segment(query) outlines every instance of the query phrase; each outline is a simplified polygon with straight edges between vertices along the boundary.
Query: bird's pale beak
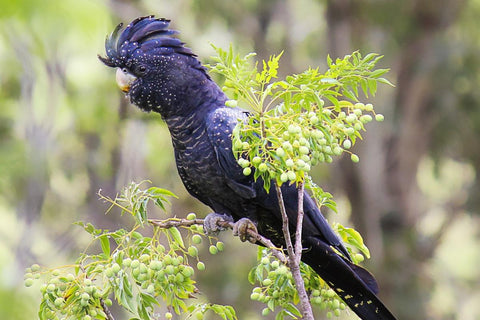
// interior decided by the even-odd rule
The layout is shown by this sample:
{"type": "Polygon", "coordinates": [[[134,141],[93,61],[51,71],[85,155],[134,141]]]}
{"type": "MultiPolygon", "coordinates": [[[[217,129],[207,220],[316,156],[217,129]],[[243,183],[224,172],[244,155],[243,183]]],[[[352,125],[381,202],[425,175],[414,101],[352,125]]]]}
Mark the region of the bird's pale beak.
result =
{"type": "Polygon", "coordinates": [[[116,75],[116,80],[117,84],[122,91],[126,93],[128,93],[130,89],[131,85],[136,79],[137,78],[126,70],[121,68],[117,68],[116,75]]]}

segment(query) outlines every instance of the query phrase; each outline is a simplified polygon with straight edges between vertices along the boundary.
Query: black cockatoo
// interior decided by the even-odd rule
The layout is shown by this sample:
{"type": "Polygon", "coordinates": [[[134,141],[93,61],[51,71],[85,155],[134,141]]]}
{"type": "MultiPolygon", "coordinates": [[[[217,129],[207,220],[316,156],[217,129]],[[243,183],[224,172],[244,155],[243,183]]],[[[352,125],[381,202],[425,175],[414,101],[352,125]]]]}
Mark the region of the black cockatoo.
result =
{"type": "MultiPolygon", "coordinates": [[[[227,98],[189,48],[174,36],[177,32],[168,28],[170,21],[149,16],[136,19],[124,28],[120,23],[106,40],[106,56],[98,58],[108,66],[116,68],[116,80],[122,91],[126,92],[132,103],[144,111],[158,112],[166,123],[171,135],[178,172],[188,192],[219,214],[230,217],[235,221],[247,218],[255,223],[259,233],[273,241],[276,246],[284,246],[281,217],[276,192],[265,192],[261,178],[256,181],[250,176],[244,175],[232,152],[232,131],[239,121],[248,117],[248,112],[239,108],[225,107],[227,98]]],[[[376,296],[378,288],[373,276],[364,269],[351,263],[348,253],[339,238],[331,228],[311,197],[304,193],[304,216],[302,239],[304,250],[302,260],[313,268],[361,319],[396,319],[376,296]]],[[[282,190],[291,230],[295,230],[298,202],[296,185],[283,184],[282,190]]]]}

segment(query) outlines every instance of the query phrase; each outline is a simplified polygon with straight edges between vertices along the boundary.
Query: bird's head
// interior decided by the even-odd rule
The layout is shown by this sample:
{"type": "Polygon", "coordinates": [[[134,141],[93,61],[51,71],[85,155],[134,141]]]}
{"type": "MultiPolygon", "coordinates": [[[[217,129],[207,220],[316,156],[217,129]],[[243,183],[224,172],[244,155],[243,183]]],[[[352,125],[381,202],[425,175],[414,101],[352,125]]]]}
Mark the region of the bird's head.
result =
{"type": "Polygon", "coordinates": [[[123,24],[119,24],[105,42],[106,56],[98,58],[107,66],[117,68],[116,75],[116,80],[121,90],[129,96],[132,103],[145,111],[158,111],[164,116],[173,112],[172,108],[187,108],[184,106],[188,100],[188,96],[185,96],[189,90],[195,90],[195,85],[210,79],[205,70],[190,49],[186,47],[178,38],[172,37],[178,32],[168,29],[170,21],[147,16],[135,19],[123,29],[123,24]]]}

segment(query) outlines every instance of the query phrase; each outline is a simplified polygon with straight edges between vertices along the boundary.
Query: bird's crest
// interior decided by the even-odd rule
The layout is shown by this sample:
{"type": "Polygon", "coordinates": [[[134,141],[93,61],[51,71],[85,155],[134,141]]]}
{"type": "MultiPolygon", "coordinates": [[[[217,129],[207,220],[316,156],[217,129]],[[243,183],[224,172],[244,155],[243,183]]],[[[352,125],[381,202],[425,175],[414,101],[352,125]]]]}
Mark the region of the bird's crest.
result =
{"type": "Polygon", "coordinates": [[[115,67],[125,64],[130,57],[134,55],[135,51],[140,50],[144,53],[152,52],[160,54],[179,53],[191,56],[195,56],[189,48],[185,47],[183,41],[171,36],[179,32],[168,28],[170,20],[162,18],[156,18],[152,16],[139,17],[124,28],[121,22],[105,40],[106,57],[99,56],[99,59],[108,66],[115,67]]]}

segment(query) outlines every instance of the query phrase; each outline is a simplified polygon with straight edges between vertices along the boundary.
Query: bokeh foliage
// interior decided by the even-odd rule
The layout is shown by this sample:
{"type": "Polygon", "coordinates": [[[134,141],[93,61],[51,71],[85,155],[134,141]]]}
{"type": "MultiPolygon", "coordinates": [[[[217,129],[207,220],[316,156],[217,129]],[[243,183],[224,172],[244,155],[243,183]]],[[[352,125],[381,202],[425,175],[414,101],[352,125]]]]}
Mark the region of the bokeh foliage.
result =
{"type": "MultiPolygon", "coordinates": [[[[36,311],[28,293],[21,289],[23,268],[35,261],[61,263],[87,241],[72,221],[93,219],[102,228],[122,224],[121,218],[102,215],[106,208],[96,195],[99,188],[112,197],[131,180],[151,179],[155,184],[174,191],[181,200],[172,202],[172,211],[180,216],[195,210],[199,215],[209,212],[186,194],[175,172],[168,133],[157,115],[141,113],[130,107],[115,87],[113,74],[98,62],[96,55],[103,52],[103,39],[119,21],[127,22],[137,16],[153,13],[173,19],[173,27],[182,30],[181,36],[206,63],[214,53],[208,42],[224,48],[232,41],[244,54],[255,50],[261,59],[283,50],[281,75],[300,72],[308,67],[326,69],[325,58],[328,53],[334,59],[354,51],[383,53],[385,66],[393,66],[391,80],[397,88],[385,90],[372,101],[385,116],[385,122],[370,129],[365,140],[352,150],[363,160],[356,164],[340,160],[330,172],[322,166],[312,172],[321,187],[340,198],[338,210],[351,213],[351,221],[365,236],[373,258],[370,267],[381,283],[381,296],[400,318],[476,319],[480,313],[478,302],[479,263],[478,217],[480,184],[477,179],[480,157],[478,139],[480,127],[479,64],[478,17],[480,13],[480,0],[432,0],[387,1],[241,0],[231,4],[221,0],[137,1],[75,1],[3,0],[0,13],[0,214],[2,220],[0,250],[0,313],[7,319],[33,319],[36,311]]],[[[250,285],[241,276],[247,274],[249,267],[238,264],[238,271],[226,267],[230,261],[252,261],[257,253],[233,241],[235,257],[211,256],[213,276],[201,276],[215,285],[204,290],[220,302],[239,304],[239,317],[254,319],[249,310],[262,307],[249,301],[250,285]]]]}

